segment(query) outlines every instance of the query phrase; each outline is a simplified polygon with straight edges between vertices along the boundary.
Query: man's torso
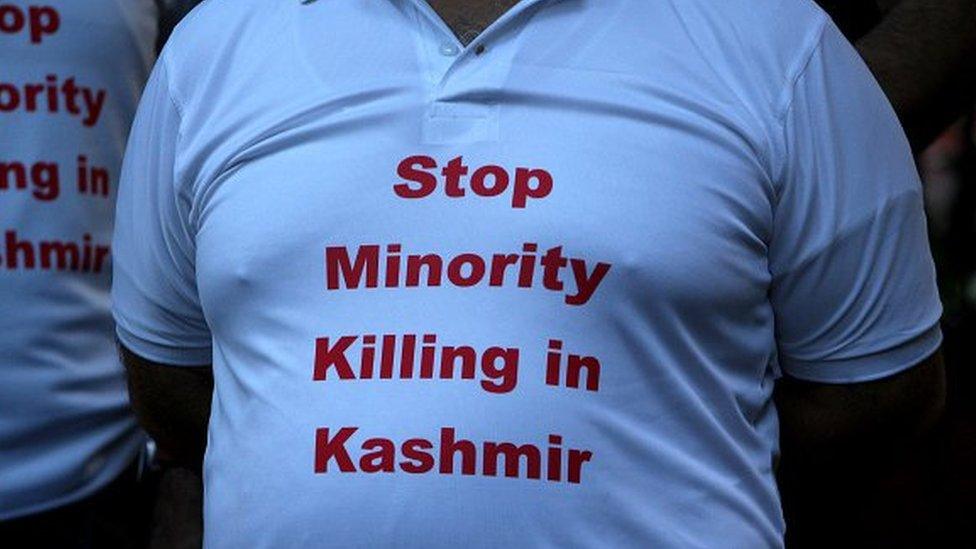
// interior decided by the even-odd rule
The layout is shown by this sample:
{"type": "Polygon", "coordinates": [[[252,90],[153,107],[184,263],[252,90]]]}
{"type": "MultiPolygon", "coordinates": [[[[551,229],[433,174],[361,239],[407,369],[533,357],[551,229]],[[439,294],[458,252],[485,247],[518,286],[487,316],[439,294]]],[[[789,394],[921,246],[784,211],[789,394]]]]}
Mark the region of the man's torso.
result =
{"type": "MultiPolygon", "coordinates": [[[[247,33],[247,42],[217,41],[207,62],[181,66],[204,33],[190,31],[173,57],[173,91],[183,115],[176,173],[196,247],[196,283],[214,342],[216,389],[206,467],[208,540],[215,545],[288,543],[366,545],[425,538],[432,546],[477,538],[488,544],[682,544],[777,545],[783,528],[772,473],[776,426],[770,403],[775,345],[766,254],[775,194],[763,153],[772,128],[764,110],[775,104],[797,52],[802,36],[753,51],[722,52],[722,26],[708,10],[628,2],[545,3],[523,0],[471,46],[464,48],[423,1],[287,4],[225,19],[235,7],[215,3],[188,27],[225,20],[228,34],[247,33]],[[273,527],[231,516],[276,514],[273,527]],[[738,71],[737,64],[769,68],[769,75],[738,71]],[[362,529],[364,515],[379,528],[362,529]],[[687,34],[689,20],[702,35],[687,34]]],[[[810,35],[817,20],[813,11],[790,15],[810,35]]],[[[742,16],[739,26],[760,25],[763,17],[742,16]]]]}

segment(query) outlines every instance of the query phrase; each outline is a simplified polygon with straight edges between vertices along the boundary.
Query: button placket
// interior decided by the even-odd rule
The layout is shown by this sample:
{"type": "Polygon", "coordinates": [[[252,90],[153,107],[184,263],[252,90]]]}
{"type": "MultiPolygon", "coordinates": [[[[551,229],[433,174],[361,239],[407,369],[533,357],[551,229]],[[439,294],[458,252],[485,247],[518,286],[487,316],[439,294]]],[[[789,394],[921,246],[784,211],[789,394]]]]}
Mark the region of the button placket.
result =
{"type": "Polygon", "coordinates": [[[449,98],[460,96],[474,88],[490,90],[501,87],[510,67],[521,31],[504,34],[501,30],[508,28],[516,18],[526,17],[530,9],[546,0],[523,0],[490,26],[466,48],[462,46],[453,33],[424,0],[410,0],[414,5],[417,22],[422,30],[418,35],[424,43],[421,49],[425,55],[429,82],[428,101],[423,120],[422,136],[425,143],[436,144],[468,143],[482,141],[497,141],[499,137],[499,105],[476,100],[457,101],[449,98]]]}
{"type": "Polygon", "coordinates": [[[421,67],[429,84],[428,95],[431,99],[435,96],[444,78],[463,50],[460,45],[453,36],[446,36],[443,31],[433,24],[413,2],[408,2],[410,6],[409,12],[418,30],[416,34],[417,48],[421,63],[421,67]]]}
{"type": "Polygon", "coordinates": [[[441,82],[449,77],[455,65],[460,65],[470,61],[473,56],[481,57],[487,50],[485,40],[510,24],[514,20],[524,16],[532,10],[536,10],[540,4],[558,0],[523,0],[513,6],[504,14],[485,28],[467,47],[463,46],[449,27],[430,5],[426,0],[403,0],[412,4],[414,13],[419,24],[441,38],[439,52],[444,58],[451,59],[451,63],[444,64],[435,62],[434,65],[444,69],[438,77],[441,82]],[[456,47],[457,53],[447,55],[446,51],[453,51],[456,47]],[[455,47],[449,49],[448,44],[455,47]]]}

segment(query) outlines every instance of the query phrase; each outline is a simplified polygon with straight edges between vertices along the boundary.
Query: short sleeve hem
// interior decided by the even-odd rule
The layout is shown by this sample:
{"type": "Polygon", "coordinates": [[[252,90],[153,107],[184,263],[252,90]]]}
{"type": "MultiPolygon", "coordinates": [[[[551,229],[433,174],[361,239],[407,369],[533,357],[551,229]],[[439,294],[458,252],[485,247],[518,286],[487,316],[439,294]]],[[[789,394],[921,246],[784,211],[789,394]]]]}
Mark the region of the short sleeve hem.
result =
{"type": "Polygon", "coordinates": [[[811,382],[837,384],[847,384],[873,381],[894,375],[911,368],[933,354],[942,345],[942,333],[939,325],[935,324],[920,335],[891,349],[859,357],[811,362],[780,357],[783,372],[792,377],[811,382]]]}
{"type": "Polygon", "coordinates": [[[128,350],[141,357],[163,365],[183,367],[204,366],[212,363],[212,348],[208,346],[204,348],[198,347],[172,346],[156,343],[136,335],[117,324],[116,333],[119,340],[128,350]]]}

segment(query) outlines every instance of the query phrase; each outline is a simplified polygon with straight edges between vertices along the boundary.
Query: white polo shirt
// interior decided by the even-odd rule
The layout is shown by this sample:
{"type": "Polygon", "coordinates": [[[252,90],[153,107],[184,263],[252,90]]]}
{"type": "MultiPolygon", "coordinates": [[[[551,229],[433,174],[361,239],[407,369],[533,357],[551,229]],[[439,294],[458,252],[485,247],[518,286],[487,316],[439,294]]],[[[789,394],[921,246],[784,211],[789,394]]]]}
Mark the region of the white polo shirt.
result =
{"type": "Polygon", "coordinates": [[[815,382],[846,383],[877,379],[907,369],[938,349],[940,312],[915,166],[892,110],[861,60],[819,9],[806,0],[523,1],[465,48],[422,0],[333,1],[210,0],[178,28],[149,85],[130,142],[119,201],[114,296],[119,338],[138,355],[175,366],[213,363],[215,389],[205,467],[205,537],[210,547],[529,547],[760,547],[781,545],[784,527],[773,472],[778,427],[770,393],[780,372],[815,382]]]}
{"type": "Polygon", "coordinates": [[[144,439],[128,406],[123,369],[118,361],[109,301],[113,218],[123,150],[142,89],[154,61],[159,14],[155,0],[0,1],[0,266],[0,521],[42,511],[85,498],[117,477],[135,458],[144,439]]]}

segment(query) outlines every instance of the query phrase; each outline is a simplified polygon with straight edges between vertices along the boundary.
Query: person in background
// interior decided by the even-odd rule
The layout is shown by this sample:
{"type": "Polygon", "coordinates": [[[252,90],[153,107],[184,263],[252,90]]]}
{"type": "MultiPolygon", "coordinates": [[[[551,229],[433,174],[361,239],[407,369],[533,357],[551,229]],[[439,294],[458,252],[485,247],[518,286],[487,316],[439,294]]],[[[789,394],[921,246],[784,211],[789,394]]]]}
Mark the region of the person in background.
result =
{"type": "Polygon", "coordinates": [[[976,0],[817,0],[834,19],[857,48],[878,80],[899,116],[914,150],[919,153],[953,122],[971,109],[976,98],[976,0]]]}
{"type": "Polygon", "coordinates": [[[0,545],[7,547],[137,547],[146,543],[151,487],[140,481],[140,456],[147,440],[130,410],[123,369],[118,360],[110,311],[111,241],[116,193],[123,150],[142,89],[155,60],[158,46],[173,24],[191,5],[179,0],[98,0],[41,2],[16,0],[0,2],[0,395],[0,545]]]}

